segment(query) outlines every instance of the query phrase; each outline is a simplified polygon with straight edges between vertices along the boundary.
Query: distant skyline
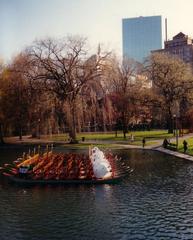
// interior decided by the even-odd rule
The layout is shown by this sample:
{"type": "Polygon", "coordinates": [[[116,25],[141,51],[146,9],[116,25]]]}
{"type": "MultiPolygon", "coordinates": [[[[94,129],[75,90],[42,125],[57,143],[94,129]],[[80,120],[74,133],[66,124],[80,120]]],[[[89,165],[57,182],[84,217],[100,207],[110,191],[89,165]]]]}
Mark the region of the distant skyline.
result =
{"type": "MultiPolygon", "coordinates": [[[[0,0],[0,57],[7,61],[31,44],[34,40],[49,37],[62,37],[68,35],[79,35],[87,37],[89,45],[94,50],[100,42],[104,48],[115,50],[118,54],[122,55],[122,19],[127,18],[143,16],[147,16],[162,15],[163,21],[167,16],[168,22],[168,38],[170,39],[181,31],[193,38],[193,27],[192,29],[193,16],[192,12],[193,6],[193,0],[157,0],[159,1],[151,0],[69,0],[0,0]]],[[[165,37],[164,30],[163,32],[163,40],[165,37]]]]}

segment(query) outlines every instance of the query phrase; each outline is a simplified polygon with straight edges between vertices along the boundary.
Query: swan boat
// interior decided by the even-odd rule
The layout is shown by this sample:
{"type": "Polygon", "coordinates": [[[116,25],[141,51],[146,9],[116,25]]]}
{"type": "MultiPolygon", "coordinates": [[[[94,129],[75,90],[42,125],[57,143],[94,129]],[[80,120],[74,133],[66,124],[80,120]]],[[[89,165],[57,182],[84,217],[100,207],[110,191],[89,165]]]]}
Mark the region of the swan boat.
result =
{"type": "Polygon", "coordinates": [[[70,153],[55,153],[51,150],[46,152],[42,154],[34,154],[33,156],[23,157],[18,159],[11,164],[5,164],[1,169],[3,176],[11,182],[18,184],[27,185],[45,185],[49,184],[54,185],[59,184],[63,185],[64,184],[108,184],[117,183],[122,177],[118,172],[116,168],[116,161],[119,159],[111,153],[106,154],[97,147],[92,147],[94,148],[89,148],[89,155],[70,153]]]}

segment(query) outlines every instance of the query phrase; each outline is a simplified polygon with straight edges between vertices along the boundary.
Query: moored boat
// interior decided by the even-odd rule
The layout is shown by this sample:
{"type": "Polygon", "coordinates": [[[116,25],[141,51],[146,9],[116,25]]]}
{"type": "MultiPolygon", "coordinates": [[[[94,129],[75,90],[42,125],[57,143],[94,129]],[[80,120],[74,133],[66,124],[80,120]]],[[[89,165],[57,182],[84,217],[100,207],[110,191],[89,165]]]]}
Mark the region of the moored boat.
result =
{"type": "Polygon", "coordinates": [[[89,155],[70,153],[62,154],[64,153],[55,153],[52,151],[47,151],[42,154],[35,154],[31,156],[24,157],[14,161],[13,164],[4,164],[4,166],[1,170],[5,178],[9,180],[9,182],[25,185],[43,185],[50,184],[54,185],[59,184],[100,184],[115,183],[119,181],[123,176],[116,174],[119,172],[116,171],[115,162],[117,158],[111,154],[105,154],[96,147],[89,149],[89,155]]]}
{"type": "Polygon", "coordinates": [[[122,177],[107,178],[95,179],[72,179],[56,180],[52,179],[46,180],[43,179],[37,180],[28,179],[20,178],[16,176],[10,174],[6,174],[6,177],[9,182],[14,183],[20,185],[28,186],[41,185],[77,185],[84,184],[88,185],[97,184],[114,184],[119,182],[120,180],[121,182],[122,177]]]}

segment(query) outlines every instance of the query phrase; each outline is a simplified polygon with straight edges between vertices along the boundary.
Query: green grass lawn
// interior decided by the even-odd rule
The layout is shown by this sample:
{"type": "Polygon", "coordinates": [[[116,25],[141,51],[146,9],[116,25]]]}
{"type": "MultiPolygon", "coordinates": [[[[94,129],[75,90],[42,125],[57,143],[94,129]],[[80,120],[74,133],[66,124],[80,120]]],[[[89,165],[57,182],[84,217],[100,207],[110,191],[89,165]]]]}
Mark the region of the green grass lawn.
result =
{"type": "MultiPolygon", "coordinates": [[[[129,145],[133,145],[142,146],[142,141],[136,141],[132,142],[128,142],[129,145]]],[[[153,145],[157,143],[156,141],[151,141],[147,140],[145,144],[145,146],[149,146],[153,145]]]]}
{"type": "Polygon", "coordinates": [[[167,130],[153,130],[151,131],[140,131],[130,132],[126,135],[126,139],[123,138],[123,133],[119,132],[118,131],[117,137],[115,137],[115,133],[81,133],[77,135],[80,140],[83,136],[87,139],[92,139],[109,140],[123,140],[128,141],[129,138],[130,140],[131,133],[134,137],[134,139],[138,140],[142,140],[143,137],[145,137],[149,139],[163,139],[166,137],[170,137],[173,135],[167,133],[167,130]]]}
{"type": "MultiPolygon", "coordinates": [[[[169,138],[173,136],[172,134],[168,134],[167,131],[168,130],[153,130],[151,131],[140,131],[130,132],[126,135],[126,139],[124,139],[123,134],[122,132],[118,132],[117,137],[115,136],[115,132],[103,133],[78,133],[77,136],[77,140],[81,141],[83,136],[84,138],[85,136],[85,141],[93,140],[94,141],[104,141],[115,142],[124,144],[141,145],[142,140],[145,136],[146,140],[146,145],[150,145],[156,143],[155,139],[156,140],[161,140],[159,139],[169,138]],[[131,140],[131,133],[134,137],[134,141],[132,143],[131,140]]],[[[66,134],[61,134],[59,135],[53,135],[51,138],[51,140],[56,141],[63,141],[68,140],[68,135],[66,134]]]]}
{"type": "MultiPolygon", "coordinates": [[[[186,140],[188,143],[188,149],[186,153],[190,155],[193,155],[193,137],[189,137],[191,138],[187,138],[186,140]]],[[[179,142],[178,151],[183,153],[184,152],[183,147],[183,140],[180,140],[179,142]]]]}
{"type": "Polygon", "coordinates": [[[97,144],[83,143],[80,143],[76,144],[67,144],[61,145],[65,148],[70,149],[89,149],[89,147],[96,146],[100,148],[101,149],[120,149],[124,148],[120,145],[114,144],[97,144]]]}

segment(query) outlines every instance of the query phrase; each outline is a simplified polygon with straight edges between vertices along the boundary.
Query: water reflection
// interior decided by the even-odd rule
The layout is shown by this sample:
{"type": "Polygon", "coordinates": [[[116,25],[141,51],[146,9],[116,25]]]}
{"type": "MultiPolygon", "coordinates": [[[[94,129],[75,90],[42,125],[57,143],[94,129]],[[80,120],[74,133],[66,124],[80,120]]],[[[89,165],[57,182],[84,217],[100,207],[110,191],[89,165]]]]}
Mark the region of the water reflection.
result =
{"type": "MultiPolygon", "coordinates": [[[[112,185],[84,186],[55,186],[24,188],[8,185],[0,180],[0,200],[1,204],[0,213],[0,224],[1,240],[12,239],[82,239],[149,239],[192,239],[193,231],[193,163],[152,151],[134,150],[117,150],[116,152],[122,159],[126,166],[130,166],[135,170],[118,184],[112,185]]],[[[9,161],[22,154],[23,149],[13,149],[6,151],[0,149],[0,164],[9,161]]]]}

